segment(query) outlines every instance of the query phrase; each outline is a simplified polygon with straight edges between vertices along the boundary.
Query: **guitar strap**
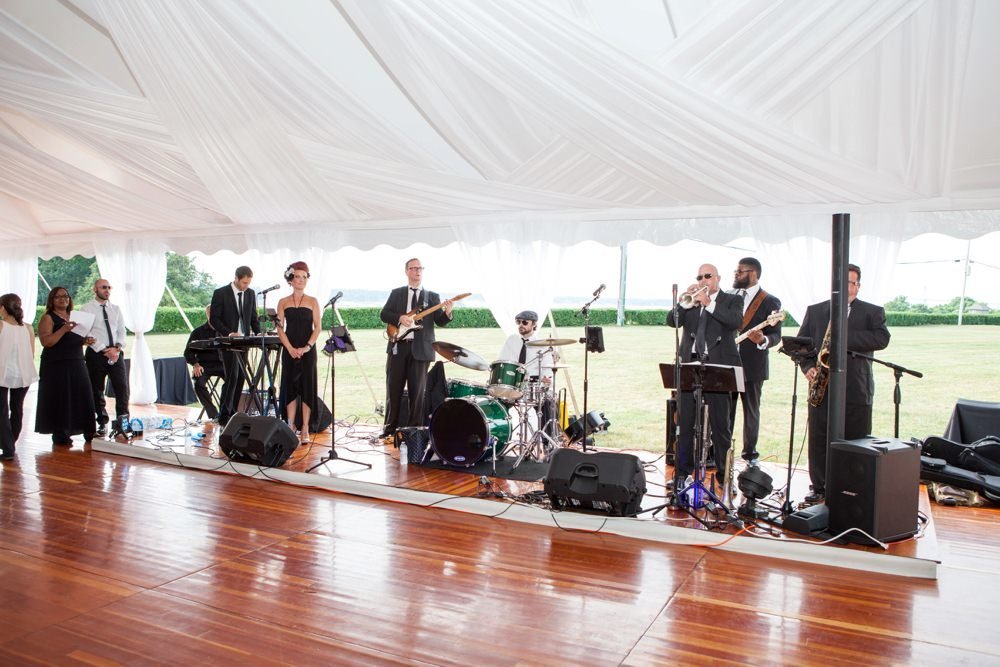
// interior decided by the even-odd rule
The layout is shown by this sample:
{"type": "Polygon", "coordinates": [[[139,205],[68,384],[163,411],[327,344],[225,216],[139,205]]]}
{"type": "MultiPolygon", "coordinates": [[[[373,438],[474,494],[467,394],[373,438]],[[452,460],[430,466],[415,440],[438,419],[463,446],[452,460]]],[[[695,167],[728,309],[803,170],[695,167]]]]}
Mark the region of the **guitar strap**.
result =
{"type": "Polygon", "coordinates": [[[744,315],[740,330],[741,334],[745,330],[767,295],[766,291],[760,289],[744,315]]]}

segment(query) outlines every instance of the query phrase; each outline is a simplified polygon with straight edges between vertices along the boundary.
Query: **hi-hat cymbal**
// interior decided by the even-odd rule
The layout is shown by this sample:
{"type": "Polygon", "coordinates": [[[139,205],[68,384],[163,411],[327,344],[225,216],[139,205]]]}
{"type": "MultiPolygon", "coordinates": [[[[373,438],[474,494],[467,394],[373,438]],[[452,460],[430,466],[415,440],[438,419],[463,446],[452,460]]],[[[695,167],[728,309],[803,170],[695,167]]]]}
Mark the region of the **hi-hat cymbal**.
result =
{"type": "Polygon", "coordinates": [[[460,366],[473,370],[486,371],[491,367],[480,357],[476,354],[460,346],[442,341],[435,341],[432,345],[436,352],[448,360],[460,366]]]}
{"type": "Polygon", "coordinates": [[[536,347],[560,346],[578,343],[578,341],[573,339],[559,338],[547,338],[541,339],[527,341],[526,346],[536,347]]]}
{"type": "Polygon", "coordinates": [[[546,366],[542,366],[542,369],[549,369],[554,370],[563,369],[567,369],[572,367],[572,365],[566,364],[556,364],[554,365],[546,366]]]}

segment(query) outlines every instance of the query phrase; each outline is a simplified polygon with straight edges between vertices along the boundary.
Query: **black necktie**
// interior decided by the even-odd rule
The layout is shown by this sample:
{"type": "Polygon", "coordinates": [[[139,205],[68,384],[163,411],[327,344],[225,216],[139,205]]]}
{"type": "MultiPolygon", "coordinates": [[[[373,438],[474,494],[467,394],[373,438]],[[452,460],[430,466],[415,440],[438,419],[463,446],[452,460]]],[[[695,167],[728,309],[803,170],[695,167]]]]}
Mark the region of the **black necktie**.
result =
{"type": "Polygon", "coordinates": [[[237,306],[239,322],[237,328],[237,332],[239,332],[243,325],[243,292],[237,292],[237,306]]]}
{"type": "Polygon", "coordinates": [[[114,339],[108,316],[106,304],[101,304],[104,322],[108,338],[108,347],[114,347],[115,345],[114,339]]]}
{"type": "Polygon", "coordinates": [[[705,335],[708,318],[705,308],[702,306],[700,313],[699,320],[697,326],[695,340],[695,355],[698,359],[707,352],[707,348],[705,335]]]}
{"type": "Polygon", "coordinates": [[[522,339],[522,346],[519,355],[518,359],[518,363],[523,364],[526,362],[526,353],[527,355],[526,346],[527,339],[522,339]]]}
{"type": "Polygon", "coordinates": [[[414,310],[414,309],[418,308],[419,304],[418,297],[419,292],[419,288],[410,288],[412,292],[412,304],[410,310],[414,310]]]}

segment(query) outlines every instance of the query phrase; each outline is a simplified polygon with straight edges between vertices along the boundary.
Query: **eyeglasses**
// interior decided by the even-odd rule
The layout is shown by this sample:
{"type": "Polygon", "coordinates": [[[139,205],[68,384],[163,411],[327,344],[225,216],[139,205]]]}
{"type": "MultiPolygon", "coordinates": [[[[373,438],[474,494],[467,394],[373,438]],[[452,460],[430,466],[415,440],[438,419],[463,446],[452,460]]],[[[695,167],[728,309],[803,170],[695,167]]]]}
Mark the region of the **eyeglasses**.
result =
{"type": "Polygon", "coordinates": [[[425,267],[419,266],[415,266],[417,267],[407,267],[407,270],[418,271],[423,271],[425,267]]]}
{"type": "Polygon", "coordinates": [[[697,275],[696,278],[697,281],[700,281],[704,279],[709,279],[713,278],[713,274],[711,273],[704,273],[706,274],[697,275]]]}
{"type": "Polygon", "coordinates": [[[851,286],[858,287],[860,284],[860,282],[858,281],[848,281],[848,284],[851,286]]]}
{"type": "Polygon", "coordinates": [[[533,321],[529,320],[520,319],[516,319],[515,322],[519,325],[529,325],[534,323],[533,321]]]}

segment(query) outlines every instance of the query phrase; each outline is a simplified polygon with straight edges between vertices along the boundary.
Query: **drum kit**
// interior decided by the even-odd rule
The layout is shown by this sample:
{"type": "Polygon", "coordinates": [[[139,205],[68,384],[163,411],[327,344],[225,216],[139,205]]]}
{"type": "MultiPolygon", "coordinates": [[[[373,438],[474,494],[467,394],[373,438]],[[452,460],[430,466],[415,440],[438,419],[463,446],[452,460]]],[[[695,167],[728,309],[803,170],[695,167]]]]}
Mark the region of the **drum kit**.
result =
{"type": "Polygon", "coordinates": [[[444,463],[458,467],[470,467],[486,458],[495,461],[505,455],[515,456],[514,469],[526,459],[546,462],[558,443],[561,430],[558,423],[556,405],[556,372],[569,366],[555,363],[543,364],[543,359],[554,359],[554,347],[577,343],[572,339],[545,338],[526,342],[541,369],[553,371],[552,382],[547,383],[538,378],[529,377],[525,364],[501,360],[488,364],[478,355],[457,345],[440,341],[433,343],[434,349],[445,359],[465,368],[489,372],[488,381],[484,383],[455,378],[448,381],[446,400],[432,413],[429,428],[430,442],[434,451],[444,463]]]}

